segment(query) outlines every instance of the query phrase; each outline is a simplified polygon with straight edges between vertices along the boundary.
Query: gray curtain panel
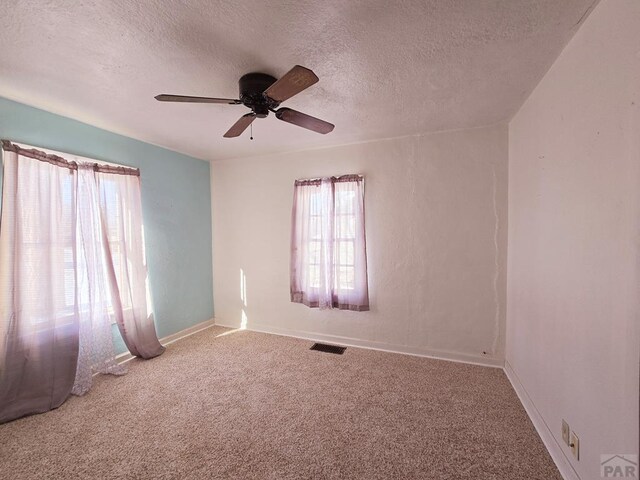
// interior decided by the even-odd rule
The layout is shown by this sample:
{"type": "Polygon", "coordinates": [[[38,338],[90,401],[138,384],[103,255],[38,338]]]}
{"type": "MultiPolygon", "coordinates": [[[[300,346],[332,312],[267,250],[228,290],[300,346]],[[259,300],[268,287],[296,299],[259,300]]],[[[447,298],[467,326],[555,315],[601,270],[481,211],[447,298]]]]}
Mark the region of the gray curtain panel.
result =
{"type": "Polygon", "coordinates": [[[75,270],[76,266],[76,177],[75,172],[49,163],[29,158],[18,157],[17,152],[5,151],[2,214],[0,232],[0,423],[30,414],[44,412],[61,405],[71,392],[75,377],[78,353],[78,312],[75,270]]]}

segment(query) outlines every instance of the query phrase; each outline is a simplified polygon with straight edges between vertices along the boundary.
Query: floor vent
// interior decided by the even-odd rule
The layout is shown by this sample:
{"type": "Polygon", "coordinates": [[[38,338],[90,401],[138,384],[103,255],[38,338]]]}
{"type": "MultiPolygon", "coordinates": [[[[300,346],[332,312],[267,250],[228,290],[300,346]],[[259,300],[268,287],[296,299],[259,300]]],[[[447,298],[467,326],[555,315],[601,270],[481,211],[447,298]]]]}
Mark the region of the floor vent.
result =
{"type": "Polygon", "coordinates": [[[315,343],[309,350],[315,350],[327,353],[338,354],[343,354],[346,349],[346,347],[325,344],[319,343],[315,343]]]}

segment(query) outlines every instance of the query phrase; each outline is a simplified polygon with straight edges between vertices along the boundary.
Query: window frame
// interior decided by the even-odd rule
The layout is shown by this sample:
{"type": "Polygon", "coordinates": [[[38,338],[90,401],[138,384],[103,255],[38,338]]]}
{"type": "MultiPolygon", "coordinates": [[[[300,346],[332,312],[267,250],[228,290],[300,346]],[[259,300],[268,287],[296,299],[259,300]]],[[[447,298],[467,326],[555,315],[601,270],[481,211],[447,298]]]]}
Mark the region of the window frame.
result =
{"type": "Polygon", "coordinates": [[[292,214],[290,285],[291,302],[304,304],[312,308],[336,308],[342,310],[369,311],[368,282],[364,209],[364,177],[360,175],[342,175],[344,176],[296,180],[294,186],[294,200],[292,214]]]}
{"type": "MultiPolygon", "coordinates": [[[[48,149],[18,142],[13,142],[13,144],[24,149],[36,149],[50,155],[54,155],[65,158],[73,157],[77,161],[96,164],[103,166],[120,167],[135,169],[137,168],[129,165],[115,163],[65,152],[48,149]]],[[[60,298],[64,298],[64,308],[60,309],[61,315],[58,317],[62,320],[69,318],[71,320],[76,313],[70,312],[66,300],[67,290],[64,283],[59,287],[62,293],[60,298]]],[[[126,295],[126,306],[123,301],[122,309],[125,314],[131,313],[133,309],[129,297],[126,295]]],[[[107,232],[107,241],[111,250],[113,244],[118,244],[119,250],[123,245],[122,240],[112,240],[107,232]]],[[[110,322],[112,325],[117,323],[113,306],[109,304],[109,310],[110,322]]],[[[117,270],[123,270],[116,268],[117,285],[122,285],[121,277],[117,270]]],[[[83,306],[87,309],[88,303],[78,303],[79,311],[83,313],[83,306]]],[[[66,249],[71,245],[60,245],[61,250],[63,257],[66,253],[66,249]]],[[[27,245],[35,246],[40,243],[44,246],[46,243],[38,242],[29,242],[27,245]]],[[[67,268],[65,259],[65,273],[69,268],[75,275],[75,267],[67,268]]],[[[124,231],[120,227],[119,221],[118,226],[119,235],[124,235],[124,231]]],[[[40,322],[32,323],[32,327],[36,328],[40,322]]],[[[77,235],[77,226],[74,235],[77,235]]]]}

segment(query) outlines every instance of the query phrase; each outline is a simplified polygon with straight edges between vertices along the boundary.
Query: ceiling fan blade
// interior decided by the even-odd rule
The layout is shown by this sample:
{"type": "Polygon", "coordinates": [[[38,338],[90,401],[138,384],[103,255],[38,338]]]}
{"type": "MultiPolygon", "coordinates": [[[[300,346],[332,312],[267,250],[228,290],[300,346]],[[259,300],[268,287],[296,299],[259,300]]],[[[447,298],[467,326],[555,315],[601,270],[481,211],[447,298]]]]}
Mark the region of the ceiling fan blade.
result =
{"type": "Polygon", "coordinates": [[[285,107],[277,110],[276,115],[277,118],[284,121],[322,134],[330,133],[334,129],[334,125],[325,121],[319,119],[291,109],[285,107]]]}
{"type": "Polygon", "coordinates": [[[249,113],[242,116],[224,135],[225,138],[232,138],[237,137],[242,134],[247,127],[253,122],[256,117],[256,113],[249,113]]]}
{"type": "Polygon", "coordinates": [[[279,103],[280,103],[290,98],[319,81],[318,77],[311,70],[301,66],[296,65],[288,72],[264,91],[265,95],[279,103]]]}
{"type": "Polygon", "coordinates": [[[176,102],[199,103],[205,103],[228,104],[240,104],[241,100],[231,99],[216,98],[208,97],[186,96],[180,95],[160,94],[155,97],[156,100],[166,102],[176,102]]]}

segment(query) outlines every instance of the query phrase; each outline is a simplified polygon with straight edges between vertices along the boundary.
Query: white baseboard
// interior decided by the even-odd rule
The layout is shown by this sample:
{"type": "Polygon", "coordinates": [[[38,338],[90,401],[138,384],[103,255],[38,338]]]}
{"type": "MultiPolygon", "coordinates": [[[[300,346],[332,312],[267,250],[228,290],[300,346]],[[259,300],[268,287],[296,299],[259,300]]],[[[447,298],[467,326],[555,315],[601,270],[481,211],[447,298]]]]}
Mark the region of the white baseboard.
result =
{"type": "MultiPolygon", "coordinates": [[[[179,340],[199,332],[215,325],[215,321],[213,318],[199,323],[188,328],[159,339],[160,343],[165,346],[179,340]]],[[[117,363],[122,364],[129,361],[135,357],[128,352],[125,352],[116,356],[117,363]]]]}
{"type": "Polygon", "coordinates": [[[562,449],[561,445],[557,441],[553,435],[549,427],[531,399],[508,361],[505,361],[504,371],[538,433],[562,476],[566,480],[580,480],[580,478],[562,449]]]}
{"type": "MultiPolygon", "coordinates": [[[[253,324],[246,327],[247,330],[297,338],[320,342],[325,342],[345,346],[349,346],[410,355],[469,364],[499,368],[503,368],[503,360],[461,353],[435,350],[419,347],[404,346],[338,336],[307,332],[296,331],[274,327],[253,324]]],[[[239,328],[239,325],[228,325],[217,319],[215,325],[231,328],[239,328]]]]}

